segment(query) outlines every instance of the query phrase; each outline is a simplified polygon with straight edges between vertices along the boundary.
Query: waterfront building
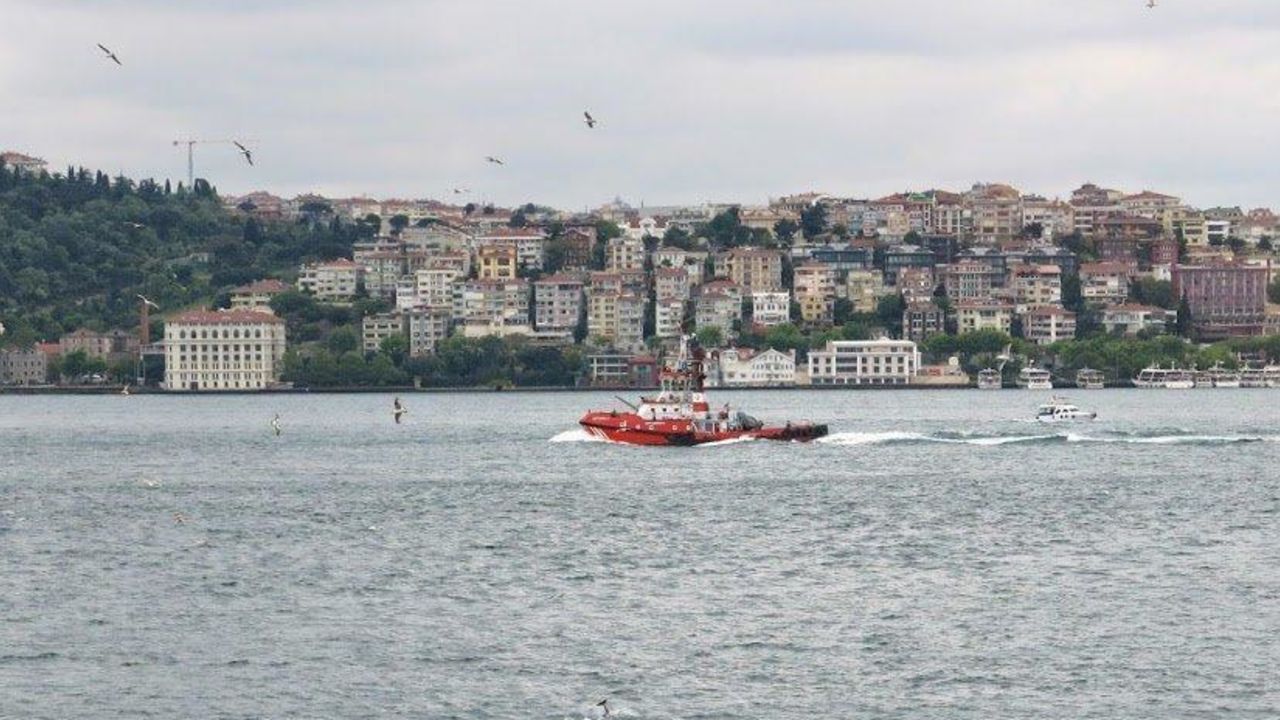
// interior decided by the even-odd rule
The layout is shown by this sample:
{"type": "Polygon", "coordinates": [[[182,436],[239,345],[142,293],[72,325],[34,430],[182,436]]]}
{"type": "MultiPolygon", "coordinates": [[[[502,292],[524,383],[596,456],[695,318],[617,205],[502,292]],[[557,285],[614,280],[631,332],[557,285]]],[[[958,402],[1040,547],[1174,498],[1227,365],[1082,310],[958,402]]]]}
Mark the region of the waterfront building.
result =
{"type": "Polygon", "coordinates": [[[348,302],[356,296],[362,286],[364,277],[364,268],[350,260],[341,259],[333,261],[304,265],[301,269],[297,283],[298,289],[310,293],[319,300],[330,302],[348,302]]]}
{"type": "Polygon", "coordinates": [[[59,354],[64,355],[77,351],[83,351],[87,356],[105,359],[109,361],[119,361],[136,355],[139,349],[139,339],[135,334],[119,329],[101,333],[82,328],[63,336],[59,341],[59,354]]]}
{"type": "Polygon", "coordinates": [[[48,371],[47,367],[48,357],[36,347],[22,349],[12,348],[0,350],[0,385],[38,385],[46,383],[48,371]]]}
{"type": "Polygon", "coordinates": [[[1103,328],[1108,334],[1122,334],[1128,336],[1134,336],[1141,332],[1154,333],[1164,333],[1176,320],[1176,312],[1157,307],[1131,303],[1110,305],[1100,312],[1100,321],[1103,328]]]}
{"type": "Polygon", "coordinates": [[[587,356],[588,373],[587,382],[591,387],[610,388],[656,388],[658,375],[656,359],[648,356],[638,356],[622,353],[601,353],[587,356]]]}
{"type": "Polygon", "coordinates": [[[1049,345],[1062,340],[1074,339],[1076,332],[1076,314],[1060,307],[1048,306],[1039,306],[1026,311],[1023,315],[1023,334],[1026,340],[1038,345],[1049,345]]]}
{"type": "Polygon", "coordinates": [[[260,390],[273,386],[279,379],[282,359],[286,349],[286,327],[283,320],[268,312],[248,310],[228,310],[218,311],[196,310],[182,313],[166,320],[164,333],[165,375],[164,388],[177,391],[198,390],[260,390]]]}
{"type": "Polygon", "coordinates": [[[1200,338],[1209,339],[1263,334],[1266,319],[1267,285],[1270,278],[1270,260],[1265,265],[1257,266],[1242,263],[1222,262],[1195,266],[1175,264],[1172,270],[1173,296],[1187,299],[1194,328],[1200,338]]]}
{"type": "Polygon", "coordinates": [[[708,368],[708,384],[714,387],[789,387],[795,385],[796,369],[795,349],[791,349],[785,352],[770,348],[759,352],[749,348],[727,348],[712,353],[711,362],[708,368]]]}
{"type": "Polygon", "coordinates": [[[808,358],[808,374],[811,384],[816,386],[833,385],[908,385],[918,373],[921,363],[920,355],[916,343],[908,340],[879,339],[867,341],[829,341],[823,350],[810,351],[808,358]]]}

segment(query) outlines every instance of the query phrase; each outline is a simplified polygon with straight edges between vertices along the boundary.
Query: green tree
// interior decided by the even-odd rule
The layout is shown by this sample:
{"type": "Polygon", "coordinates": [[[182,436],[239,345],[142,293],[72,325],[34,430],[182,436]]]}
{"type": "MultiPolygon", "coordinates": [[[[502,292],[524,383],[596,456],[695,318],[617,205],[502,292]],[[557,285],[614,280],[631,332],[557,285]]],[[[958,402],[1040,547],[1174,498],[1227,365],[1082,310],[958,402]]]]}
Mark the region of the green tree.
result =
{"type": "Polygon", "coordinates": [[[794,221],[787,218],[784,218],[775,222],[773,227],[774,233],[780,243],[784,246],[789,246],[795,235],[800,229],[799,225],[794,221]]]}
{"type": "Polygon", "coordinates": [[[715,348],[722,347],[725,341],[724,334],[720,327],[716,326],[706,326],[698,329],[696,335],[699,345],[705,348],[715,348]]]}
{"type": "Polygon", "coordinates": [[[360,338],[356,331],[350,326],[342,326],[333,330],[328,337],[326,344],[330,352],[337,356],[343,356],[344,354],[356,351],[360,346],[360,338]]]}
{"type": "Polygon", "coordinates": [[[1192,312],[1188,301],[1184,294],[1180,301],[1177,308],[1176,325],[1176,332],[1179,336],[1186,337],[1190,337],[1193,329],[1193,323],[1192,312]]]}
{"type": "Polygon", "coordinates": [[[800,227],[805,238],[811,239],[823,233],[827,226],[827,210],[825,205],[820,202],[816,202],[802,210],[800,218],[800,227]]]}
{"type": "Polygon", "coordinates": [[[405,228],[410,224],[410,218],[404,214],[396,214],[391,217],[389,221],[390,226],[394,235],[400,235],[405,228]]]}

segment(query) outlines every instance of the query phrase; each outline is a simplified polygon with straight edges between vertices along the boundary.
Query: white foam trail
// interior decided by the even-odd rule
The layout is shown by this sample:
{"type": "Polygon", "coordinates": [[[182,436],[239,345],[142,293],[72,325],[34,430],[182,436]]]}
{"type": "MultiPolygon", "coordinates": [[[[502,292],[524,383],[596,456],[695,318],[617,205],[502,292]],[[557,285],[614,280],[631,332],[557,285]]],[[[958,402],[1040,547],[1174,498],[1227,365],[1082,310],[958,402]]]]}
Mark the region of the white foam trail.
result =
{"type": "Polygon", "coordinates": [[[1101,437],[1084,435],[1070,434],[1066,437],[1069,443],[1112,443],[1135,444],[1171,445],[1182,444],[1223,444],[1280,441],[1280,437],[1249,436],[1173,435],[1142,437],[1101,437]]]}
{"type": "Polygon", "coordinates": [[[706,443],[702,443],[696,446],[700,448],[719,447],[754,441],[758,438],[748,436],[744,436],[706,443]]]}
{"type": "Polygon", "coordinates": [[[547,442],[556,443],[595,442],[610,442],[606,439],[595,435],[582,428],[577,428],[564,431],[550,438],[547,442]]]}
{"type": "Polygon", "coordinates": [[[929,440],[927,436],[919,433],[895,431],[888,432],[869,432],[863,433],[853,432],[837,433],[815,440],[815,443],[839,445],[870,445],[897,442],[929,440]]]}

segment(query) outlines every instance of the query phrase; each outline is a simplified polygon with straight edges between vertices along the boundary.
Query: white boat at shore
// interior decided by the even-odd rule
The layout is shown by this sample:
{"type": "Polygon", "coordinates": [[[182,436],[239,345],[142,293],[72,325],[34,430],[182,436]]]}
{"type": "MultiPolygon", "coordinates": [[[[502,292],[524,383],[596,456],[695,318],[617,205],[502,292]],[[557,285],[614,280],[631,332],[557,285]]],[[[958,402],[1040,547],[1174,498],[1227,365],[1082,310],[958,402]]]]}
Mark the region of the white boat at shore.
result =
{"type": "Polygon", "coordinates": [[[1105,375],[1100,371],[1089,368],[1082,368],[1077,372],[1075,382],[1077,387],[1081,389],[1103,389],[1105,386],[1105,375]]]}
{"type": "Polygon", "coordinates": [[[1157,366],[1152,366],[1142,370],[1133,381],[1134,388],[1144,389],[1190,389],[1197,387],[1194,372],[1174,367],[1164,368],[1157,366]]]}
{"type": "Polygon", "coordinates": [[[1240,382],[1239,387],[1246,388],[1280,388],[1280,366],[1270,365],[1262,368],[1254,367],[1247,367],[1240,370],[1240,382]]]}
{"type": "Polygon", "coordinates": [[[1027,367],[1020,370],[1017,382],[1018,388],[1033,390],[1049,390],[1053,389],[1051,374],[1046,370],[1039,368],[1031,367],[1027,367]]]}
{"type": "Polygon", "coordinates": [[[998,370],[991,368],[986,368],[978,372],[977,379],[977,388],[981,390],[997,390],[1002,389],[1003,385],[1002,373],[998,370]]]}

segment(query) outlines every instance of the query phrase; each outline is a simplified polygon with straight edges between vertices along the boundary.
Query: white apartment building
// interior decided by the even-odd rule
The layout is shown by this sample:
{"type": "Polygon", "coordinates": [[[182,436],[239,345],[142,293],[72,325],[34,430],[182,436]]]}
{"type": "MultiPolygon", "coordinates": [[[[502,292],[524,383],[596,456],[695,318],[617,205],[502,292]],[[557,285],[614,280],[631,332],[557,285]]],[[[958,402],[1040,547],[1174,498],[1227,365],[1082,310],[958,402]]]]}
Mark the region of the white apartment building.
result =
{"type": "Polygon", "coordinates": [[[726,339],[732,334],[734,323],[742,319],[742,303],[740,298],[721,292],[707,292],[700,295],[696,302],[695,311],[695,318],[696,328],[700,330],[709,327],[718,327],[726,339]]]}
{"type": "Polygon", "coordinates": [[[668,298],[660,298],[655,301],[655,336],[666,339],[679,337],[682,333],[682,329],[687,302],[678,298],[672,297],[668,298]]]}
{"type": "Polygon", "coordinates": [[[953,308],[958,333],[962,334],[984,330],[995,330],[1006,333],[1011,332],[1013,313],[1013,307],[1007,303],[992,301],[973,300],[956,303],[953,308]]]}
{"type": "Polygon", "coordinates": [[[1014,268],[1013,272],[1014,290],[1017,309],[1020,313],[1033,308],[1060,306],[1062,298],[1061,289],[1061,271],[1057,265],[1022,265],[1014,268]]]}
{"type": "Polygon", "coordinates": [[[1122,303],[1128,298],[1130,267],[1125,263],[1115,262],[1082,263],[1079,272],[1082,296],[1087,302],[1100,303],[1122,303]]]}
{"type": "Polygon", "coordinates": [[[196,310],[181,314],[166,321],[163,344],[165,353],[165,389],[177,391],[198,390],[251,390],[269,388],[278,381],[286,345],[286,327],[283,320],[268,312],[245,310],[208,311],[196,310]]]}
{"type": "Polygon", "coordinates": [[[766,326],[775,326],[789,322],[791,297],[789,292],[783,291],[781,292],[755,292],[751,294],[752,306],[752,322],[757,325],[766,326]]]}
{"type": "Polygon", "coordinates": [[[644,271],[645,250],[644,241],[638,238],[624,236],[610,239],[606,246],[606,271],[616,273],[630,271],[644,271]]]}
{"type": "Polygon", "coordinates": [[[577,327],[583,304],[583,281],[575,277],[564,275],[555,275],[538,280],[534,283],[535,325],[538,330],[572,330],[577,327]]]}
{"type": "Polygon", "coordinates": [[[672,298],[682,300],[690,299],[691,287],[688,272],[682,267],[657,267],[654,272],[655,297],[659,299],[667,299],[672,298]]]}
{"type": "Polygon", "coordinates": [[[304,265],[301,269],[297,283],[300,290],[311,293],[318,299],[331,302],[343,302],[353,299],[363,281],[364,268],[350,260],[341,259],[334,261],[304,265]]]}
{"type": "Polygon", "coordinates": [[[362,348],[366,353],[379,351],[384,340],[397,336],[404,336],[406,328],[404,315],[397,312],[368,315],[362,319],[362,348]]]}
{"type": "Polygon", "coordinates": [[[588,335],[595,340],[620,349],[638,349],[643,347],[643,324],[646,298],[627,292],[592,292],[589,299],[588,312],[588,335]]]}
{"type": "Polygon", "coordinates": [[[880,297],[885,294],[883,275],[879,270],[849,270],[846,280],[846,295],[852,306],[853,313],[868,313],[875,312],[880,297]]]}
{"type": "Polygon", "coordinates": [[[411,311],[405,314],[408,326],[409,348],[410,355],[415,357],[433,354],[439,342],[448,336],[451,320],[451,315],[447,310],[425,308],[411,311]]]}
{"type": "Polygon", "coordinates": [[[829,341],[823,350],[811,351],[808,358],[808,370],[811,385],[908,385],[918,373],[921,363],[920,354],[914,341],[881,339],[868,341],[829,341]]]}

